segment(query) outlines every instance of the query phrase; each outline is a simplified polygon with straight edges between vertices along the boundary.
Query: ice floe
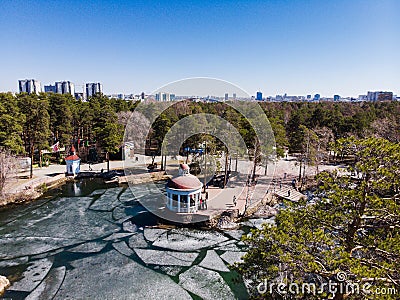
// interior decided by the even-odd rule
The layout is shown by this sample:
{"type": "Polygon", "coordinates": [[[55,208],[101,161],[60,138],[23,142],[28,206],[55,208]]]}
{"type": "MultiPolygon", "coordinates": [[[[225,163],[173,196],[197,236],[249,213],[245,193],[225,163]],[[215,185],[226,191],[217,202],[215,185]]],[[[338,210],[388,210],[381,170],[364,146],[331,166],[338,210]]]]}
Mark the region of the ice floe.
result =
{"type": "Polygon", "coordinates": [[[96,253],[101,251],[107,244],[107,242],[101,241],[95,241],[93,242],[87,242],[83,244],[79,245],[68,250],[68,251],[72,252],[91,253],[96,253]]]}
{"type": "Polygon", "coordinates": [[[46,275],[49,271],[53,263],[52,259],[45,258],[45,259],[38,260],[30,262],[28,267],[23,273],[21,277],[17,282],[13,282],[9,290],[20,291],[24,291],[29,292],[36,288],[46,275]]]}
{"type": "Polygon", "coordinates": [[[145,267],[126,257],[120,254],[113,250],[106,253],[75,260],[71,262],[72,270],[67,270],[64,282],[56,295],[54,299],[140,299],[192,299],[188,293],[166,275],[163,275],[145,267]]]}
{"type": "Polygon", "coordinates": [[[113,188],[107,189],[105,193],[100,196],[95,202],[90,205],[90,209],[94,210],[105,211],[110,211],[116,206],[120,203],[118,201],[118,197],[119,193],[124,189],[120,187],[116,187],[118,188],[113,188]]]}
{"type": "Polygon", "coordinates": [[[166,229],[150,228],[145,228],[144,231],[144,236],[148,241],[153,242],[157,239],[163,234],[167,232],[167,230],[166,229]]]}
{"type": "Polygon", "coordinates": [[[223,279],[216,271],[208,270],[198,266],[194,266],[185,272],[179,275],[179,283],[182,287],[206,300],[208,299],[212,300],[217,299],[236,299],[229,287],[223,279]]]}
{"type": "Polygon", "coordinates": [[[228,238],[217,232],[196,230],[188,229],[182,228],[184,229],[172,229],[167,233],[160,236],[153,244],[153,246],[161,247],[167,249],[182,251],[187,251],[196,250],[209,247],[228,240],[228,238]]]}
{"type": "Polygon", "coordinates": [[[136,253],[145,264],[166,265],[186,266],[190,266],[199,254],[196,252],[190,252],[182,253],[184,252],[163,251],[147,249],[133,249],[136,253]]]}
{"type": "Polygon", "coordinates": [[[129,238],[129,246],[131,249],[138,248],[147,248],[148,246],[148,244],[143,235],[143,233],[139,232],[138,232],[129,238]]]}
{"type": "Polygon", "coordinates": [[[238,263],[243,262],[242,257],[247,253],[245,252],[235,252],[227,251],[221,255],[221,258],[226,261],[229,265],[231,265],[237,262],[238,263]]]}
{"type": "Polygon", "coordinates": [[[128,232],[130,233],[114,233],[111,235],[103,239],[103,240],[107,241],[111,241],[112,239],[112,241],[116,240],[114,241],[127,237],[131,236],[135,233],[128,232]]]}
{"type": "Polygon", "coordinates": [[[214,250],[208,250],[206,255],[202,261],[200,262],[199,266],[218,271],[226,272],[230,272],[228,268],[222,260],[214,250]]]}
{"type": "Polygon", "coordinates": [[[65,265],[51,270],[46,278],[24,299],[27,300],[43,300],[52,299],[58,291],[64,279],[65,274],[66,270],[65,265]]]}
{"type": "Polygon", "coordinates": [[[134,254],[133,250],[129,248],[127,244],[123,241],[119,242],[117,242],[112,244],[115,249],[120,253],[126,256],[132,256],[130,255],[134,254]]]}
{"type": "Polygon", "coordinates": [[[136,224],[132,223],[133,222],[129,220],[124,222],[123,221],[122,227],[123,225],[123,230],[129,232],[137,232],[138,228],[137,228],[136,224]]]}

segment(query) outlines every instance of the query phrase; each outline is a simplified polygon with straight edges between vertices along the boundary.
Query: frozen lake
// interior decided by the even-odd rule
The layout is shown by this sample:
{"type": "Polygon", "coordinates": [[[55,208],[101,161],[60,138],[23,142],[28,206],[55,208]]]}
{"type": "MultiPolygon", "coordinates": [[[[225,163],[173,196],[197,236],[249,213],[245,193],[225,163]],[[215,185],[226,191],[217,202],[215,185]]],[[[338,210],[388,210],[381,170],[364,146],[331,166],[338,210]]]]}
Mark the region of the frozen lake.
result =
{"type": "MultiPolygon", "coordinates": [[[[231,299],[245,299],[249,296],[239,275],[230,269],[229,264],[240,260],[246,250],[239,240],[244,231],[238,230],[225,232],[184,228],[172,228],[166,229],[152,228],[159,220],[144,209],[133,197],[129,188],[107,186],[95,180],[89,180],[76,183],[68,183],[50,195],[31,203],[0,210],[0,274],[8,277],[13,284],[2,297],[10,299],[231,299]]],[[[152,197],[144,192],[142,197],[152,197]]]]}

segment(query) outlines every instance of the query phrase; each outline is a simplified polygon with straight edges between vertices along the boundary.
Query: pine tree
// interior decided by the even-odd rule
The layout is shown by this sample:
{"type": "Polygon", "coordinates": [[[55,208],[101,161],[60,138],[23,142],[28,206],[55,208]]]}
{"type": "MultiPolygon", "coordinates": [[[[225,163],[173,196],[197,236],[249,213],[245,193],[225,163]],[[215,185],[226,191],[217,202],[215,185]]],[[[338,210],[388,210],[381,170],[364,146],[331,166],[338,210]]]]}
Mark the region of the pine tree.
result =
{"type": "MultiPolygon", "coordinates": [[[[244,262],[236,266],[251,286],[254,298],[284,299],[281,293],[274,287],[272,293],[260,294],[257,290],[257,285],[264,280],[277,283],[314,283],[318,286],[329,281],[343,286],[342,291],[338,290],[334,296],[337,299],[395,299],[398,295],[377,295],[373,293],[377,289],[400,289],[400,199],[399,195],[400,177],[400,144],[391,143],[387,140],[370,138],[362,140],[348,139],[347,144],[352,161],[345,174],[323,172],[317,176],[318,184],[317,193],[321,199],[314,205],[308,205],[304,202],[296,203],[287,203],[288,208],[278,213],[275,226],[264,225],[263,230],[253,230],[244,240],[251,248],[244,258],[244,262]],[[344,289],[352,284],[357,284],[361,287],[359,292],[344,289]],[[367,284],[371,286],[367,290],[363,289],[367,284]]],[[[329,297],[327,289],[316,295],[302,293],[285,295],[285,299],[319,299],[329,297]]]]}

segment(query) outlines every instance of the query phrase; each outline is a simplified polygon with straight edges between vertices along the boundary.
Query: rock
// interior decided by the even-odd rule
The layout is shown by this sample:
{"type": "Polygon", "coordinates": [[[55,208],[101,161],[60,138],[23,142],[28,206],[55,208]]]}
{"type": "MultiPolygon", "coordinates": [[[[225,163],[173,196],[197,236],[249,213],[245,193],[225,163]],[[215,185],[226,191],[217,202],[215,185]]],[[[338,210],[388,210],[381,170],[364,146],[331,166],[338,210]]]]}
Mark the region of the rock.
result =
{"type": "Polygon", "coordinates": [[[217,227],[221,229],[235,229],[239,227],[239,225],[237,223],[233,222],[230,216],[221,216],[219,220],[218,221],[217,227]]]}
{"type": "Polygon", "coordinates": [[[0,297],[10,285],[10,283],[8,279],[4,276],[1,276],[0,274],[0,297]]]}

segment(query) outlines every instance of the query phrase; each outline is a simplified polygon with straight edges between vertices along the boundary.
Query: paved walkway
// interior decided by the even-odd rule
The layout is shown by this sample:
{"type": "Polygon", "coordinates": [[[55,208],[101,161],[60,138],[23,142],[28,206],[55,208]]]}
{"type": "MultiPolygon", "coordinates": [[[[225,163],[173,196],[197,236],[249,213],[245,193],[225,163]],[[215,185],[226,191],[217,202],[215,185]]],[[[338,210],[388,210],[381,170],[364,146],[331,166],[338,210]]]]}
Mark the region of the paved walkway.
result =
{"type": "Polygon", "coordinates": [[[295,202],[298,202],[301,198],[305,198],[305,195],[299,192],[292,187],[287,185],[282,185],[281,188],[277,187],[276,189],[272,191],[275,195],[281,198],[295,202]]]}

